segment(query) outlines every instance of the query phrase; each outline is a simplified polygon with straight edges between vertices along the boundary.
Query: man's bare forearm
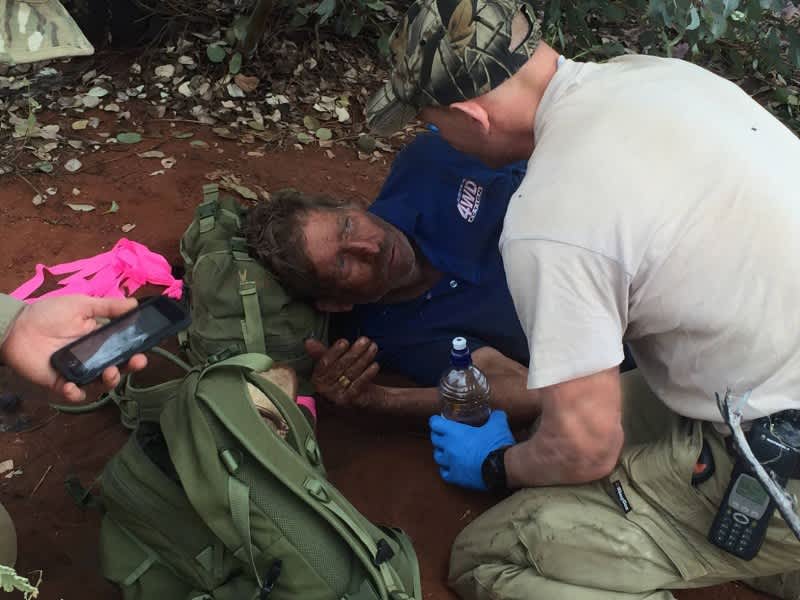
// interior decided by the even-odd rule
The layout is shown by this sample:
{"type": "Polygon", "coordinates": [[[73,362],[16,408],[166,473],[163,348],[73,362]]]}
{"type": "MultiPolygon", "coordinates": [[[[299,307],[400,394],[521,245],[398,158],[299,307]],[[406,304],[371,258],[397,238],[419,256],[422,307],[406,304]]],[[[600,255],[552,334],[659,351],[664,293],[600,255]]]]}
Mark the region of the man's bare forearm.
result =
{"type": "Polygon", "coordinates": [[[508,484],[513,488],[585,483],[605,476],[615,467],[623,441],[623,434],[621,422],[621,394],[617,368],[541,390],[542,413],[537,430],[531,438],[510,448],[504,455],[508,484]]]}
{"type": "MultiPolygon", "coordinates": [[[[527,368],[516,372],[488,367],[485,372],[492,392],[491,404],[493,409],[500,409],[507,413],[512,422],[528,425],[540,414],[539,390],[527,390],[527,368]]],[[[376,385],[373,391],[374,400],[371,404],[379,411],[389,414],[417,417],[428,417],[435,414],[439,414],[441,409],[438,388],[434,387],[396,387],[376,385]]]]}

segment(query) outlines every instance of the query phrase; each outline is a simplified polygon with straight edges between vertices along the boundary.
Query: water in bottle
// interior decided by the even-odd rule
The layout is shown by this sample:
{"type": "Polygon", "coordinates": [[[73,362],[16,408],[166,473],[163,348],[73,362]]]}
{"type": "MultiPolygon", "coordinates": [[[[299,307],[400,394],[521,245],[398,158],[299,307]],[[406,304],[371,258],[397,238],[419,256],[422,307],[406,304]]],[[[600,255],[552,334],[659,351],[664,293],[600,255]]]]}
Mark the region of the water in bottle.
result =
{"type": "Polygon", "coordinates": [[[477,367],[472,364],[471,356],[465,337],[455,337],[452,342],[450,357],[450,367],[441,377],[439,385],[439,392],[441,403],[441,413],[443,417],[473,426],[481,426],[488,420],[490,412],[490,387],[485,376],[477,367]]]}

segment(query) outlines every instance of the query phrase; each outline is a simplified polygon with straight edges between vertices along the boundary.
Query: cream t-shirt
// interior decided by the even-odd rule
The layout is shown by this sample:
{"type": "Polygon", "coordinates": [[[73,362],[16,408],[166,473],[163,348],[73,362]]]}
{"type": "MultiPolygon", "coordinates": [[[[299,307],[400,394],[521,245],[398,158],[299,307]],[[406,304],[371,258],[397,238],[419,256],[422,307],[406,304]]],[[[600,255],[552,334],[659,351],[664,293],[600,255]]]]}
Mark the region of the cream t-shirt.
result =
{"type": "Polygon", "coordinates": [[[539,388],[612,368],[623,360],[622,340],[628,341],[641,372],[655,393],[676,412],[694,418],[721,421],[713,393],[752,390],[747,419],[800,405],[800,140],[734,84],[682,60],[627,55],[604,64],[563,62],[546,91],[535,118],[535,147],[525,179],[511,200],[500,244],[511,292],[531,349],[528,387],[539,388]]]}

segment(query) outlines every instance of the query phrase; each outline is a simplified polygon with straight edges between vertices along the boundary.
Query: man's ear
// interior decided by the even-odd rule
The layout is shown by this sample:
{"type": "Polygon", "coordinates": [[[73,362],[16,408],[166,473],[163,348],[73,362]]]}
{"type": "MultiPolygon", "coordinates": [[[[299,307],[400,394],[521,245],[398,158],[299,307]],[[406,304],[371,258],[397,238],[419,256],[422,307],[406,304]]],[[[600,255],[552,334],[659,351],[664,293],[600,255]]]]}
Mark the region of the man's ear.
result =
{"type": "Polygon", "coordinates": [[[354,306],[352,303],[345,303],[332,300],[317,300],[315,303],[317,309],[324,312],[336,313],[353,311],[352,310],[354,306]]]}
{"type": "Polygon", "coordinates": [[[487,111],[477,102],[472,100],[461,102],[457,102],[449,105],[451,109],[460,111],[465,114],[479,125],[485,134],[489,134],[490,126],[489,119],[487,111]]]}

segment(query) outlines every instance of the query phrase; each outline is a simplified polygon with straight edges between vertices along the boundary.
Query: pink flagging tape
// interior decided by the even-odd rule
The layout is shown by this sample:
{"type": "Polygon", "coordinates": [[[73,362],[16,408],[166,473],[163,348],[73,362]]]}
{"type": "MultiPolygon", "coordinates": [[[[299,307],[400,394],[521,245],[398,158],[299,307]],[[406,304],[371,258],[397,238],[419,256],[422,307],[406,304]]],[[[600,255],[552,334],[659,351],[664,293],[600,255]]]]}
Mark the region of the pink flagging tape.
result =
{"type": "Polygon", "coordinates": [[[11,296],[28,303],[32,303],[45,298],[74,294],[83,294],[96,297],[123,297],[131,295],[144,285],[149,284],[164,286],[163,294],[175,299],[180,299],[182,295],[182,281],[172,277],[171,268],[168,262],[163,256],[152,251],[142,244],[123,238],[121,238],[110,251],[88,258],[51,266],[36,264],[35,275],[12,292],[11,296]],[[58,281],[59,288],[36,297],[30,297],[43,284],[45,271],[55,276],[68,275],[58,281]]]}

